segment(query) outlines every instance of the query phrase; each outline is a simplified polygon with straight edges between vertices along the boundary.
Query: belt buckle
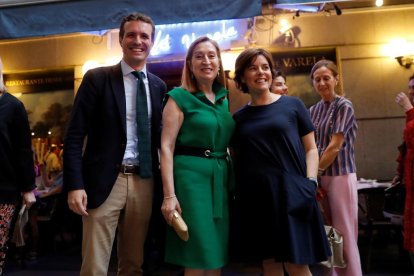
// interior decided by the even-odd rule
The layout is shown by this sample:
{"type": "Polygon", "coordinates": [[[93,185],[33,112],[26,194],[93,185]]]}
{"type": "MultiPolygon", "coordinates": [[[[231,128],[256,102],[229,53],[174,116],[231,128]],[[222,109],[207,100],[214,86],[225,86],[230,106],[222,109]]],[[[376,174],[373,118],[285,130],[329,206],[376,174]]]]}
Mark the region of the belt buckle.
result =
{"type": "Polygon", "coordinates": [[[129,171],[129,170],[134,171],[134,167],[136,166],[128,164],[127,164],[123,164],[125,165],[122,165],[122,173],[125,175],[131,175],[134,173],[129,171]]]}

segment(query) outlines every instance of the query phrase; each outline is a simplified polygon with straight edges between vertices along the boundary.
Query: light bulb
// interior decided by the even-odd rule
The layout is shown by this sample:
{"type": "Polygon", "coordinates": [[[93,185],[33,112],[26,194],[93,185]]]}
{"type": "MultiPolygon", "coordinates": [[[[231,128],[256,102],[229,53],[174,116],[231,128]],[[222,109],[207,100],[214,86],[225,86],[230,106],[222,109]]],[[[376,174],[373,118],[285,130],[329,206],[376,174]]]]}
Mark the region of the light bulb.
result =
{"type": "Polygon", "coordinates": [[[377,7],[382,7],[383,5],[383,0],[376,0],[375,4],[376,4],[377,7]]]}

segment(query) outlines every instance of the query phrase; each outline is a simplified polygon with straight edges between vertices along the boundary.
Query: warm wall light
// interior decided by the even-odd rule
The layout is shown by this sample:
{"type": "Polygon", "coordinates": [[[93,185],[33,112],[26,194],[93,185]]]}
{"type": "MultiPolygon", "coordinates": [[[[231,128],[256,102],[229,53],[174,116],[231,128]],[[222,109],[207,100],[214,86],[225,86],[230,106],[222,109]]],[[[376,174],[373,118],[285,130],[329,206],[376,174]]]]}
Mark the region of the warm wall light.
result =
{"type": "Polygon", "coordinates": [[[376,2],[375,3],[377,7],[382,7],[384,2],[382,1],[384,0],[376,0],[376,2]]]}
{"type": "Polygon", "coordinates": [[[82,75],[83,75],[89,70],[97,67],[114,65],[118,63],[121,59],[120,57],[112,57],[110,58],[109,58],[103,63],[93,60],[89,60],[84,63],[82,67],[82,75]]]}
{"type": "Polygon", "coordinates": [[[394,39],[389,42],[384,48],[385,52],[385,54],[391,57],[396,59],[400,65],[408,69],[414,62],[414,43],[410,43],[408,42],[404,39],[398,38],[399,39],[394,39]]]}
{"type": "Polygon", "coordinates": [[[288,31],[292,26],[287,19],[281,19],[279,22],[279,33],[282,34],[288,31]]]}
{"type": "Polygon", "coordinates": [[[226,77],[228,78],[232,78],[234,77],[234,73],[235,67],[234,69],[235,61],[240,53],[239,51],[230,51],[228,52],[222,52],[221,55],[222,62],[223,68],[226,73],[226,77]]]}
{"type": "Polygon", "coordinates": [[[85,62],[82,67],[82,73],[83,75],[89,70],[100,66],[99,62],[93,60],[89,60],[85,62]]]}

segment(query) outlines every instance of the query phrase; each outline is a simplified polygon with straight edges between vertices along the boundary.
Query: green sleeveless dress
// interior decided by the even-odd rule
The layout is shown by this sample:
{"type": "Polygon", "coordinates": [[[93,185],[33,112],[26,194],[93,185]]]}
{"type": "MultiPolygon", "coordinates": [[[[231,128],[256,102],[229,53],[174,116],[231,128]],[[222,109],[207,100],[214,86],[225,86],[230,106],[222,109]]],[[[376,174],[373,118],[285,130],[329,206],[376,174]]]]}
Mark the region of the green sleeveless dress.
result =
{"type": "MultiPolygon", "coordinates": [[[[174,160],[174,182],[176,195],[182,209],[182,216],[189,228],[189,241],[182,241],[171,227],[167,227],[165,260],[170,263],[196,269],[215,269],[224,266],[228,261],[228,237],[229,233],[228,194],[230,176],[232,172],[227,158],[208,158],[185,155],[175,155],[174,160]]],[[[175,88],[166,94],[172,98],[184,114],[184,120],[176,141],[177,146],[187,146],[212,149],[212,152],[226,152],[234,129],[234,122],[228,108],[227,89],[214,84],[213,89],[216,95],[215,104],[211,103],[202,92],[191,93],[181,88],[175,88]]]]}

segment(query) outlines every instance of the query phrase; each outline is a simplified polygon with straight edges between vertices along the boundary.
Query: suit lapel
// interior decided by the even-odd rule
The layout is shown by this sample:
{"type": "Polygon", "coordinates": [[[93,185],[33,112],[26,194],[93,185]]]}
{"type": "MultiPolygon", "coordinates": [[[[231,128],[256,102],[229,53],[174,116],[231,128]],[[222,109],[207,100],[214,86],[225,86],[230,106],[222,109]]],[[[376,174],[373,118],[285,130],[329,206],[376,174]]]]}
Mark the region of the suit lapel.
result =
{"type": "Polygon", "coordinates": [[[126,132],[126,107],[125,90],[123,80],[123,76],[120,62],[119,64],[115,65],[111,68],[110,75],[112,92],[114,96],[122,124],[124,132],[125,134],[126,132]]]}

